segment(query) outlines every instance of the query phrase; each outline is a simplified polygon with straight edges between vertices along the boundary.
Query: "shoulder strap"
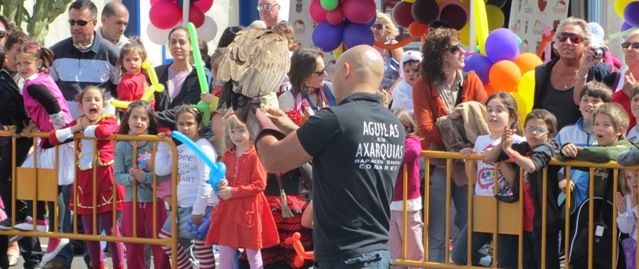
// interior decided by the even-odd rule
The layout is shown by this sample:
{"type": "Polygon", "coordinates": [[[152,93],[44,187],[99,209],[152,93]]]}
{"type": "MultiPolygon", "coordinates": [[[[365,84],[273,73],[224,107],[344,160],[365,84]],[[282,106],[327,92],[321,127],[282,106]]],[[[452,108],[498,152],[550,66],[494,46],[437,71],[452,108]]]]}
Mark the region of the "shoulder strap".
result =
{"type": "Polygon", "coordinates": [[[455,106],[460,105],[458,104],[462,103],[462,99],[464,88],[464,83],[465,83],[469,73],[462,71],[462,78],[463,78],[460,84],[459,86],[458,84],[459,90],[458,88],[457,96],[455,104],[455,106]]]}

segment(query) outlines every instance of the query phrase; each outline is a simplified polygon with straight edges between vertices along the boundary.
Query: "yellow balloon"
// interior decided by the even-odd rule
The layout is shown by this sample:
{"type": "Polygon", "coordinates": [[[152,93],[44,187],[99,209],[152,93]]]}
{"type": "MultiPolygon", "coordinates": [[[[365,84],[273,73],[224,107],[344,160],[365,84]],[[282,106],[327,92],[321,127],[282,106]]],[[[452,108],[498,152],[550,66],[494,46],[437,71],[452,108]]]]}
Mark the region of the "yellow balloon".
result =
{"type": "Polygon", "coordinates": [[[532,110],[534,99],[535,77],[535,72],[536,71],[532,70],[527,72],[522,76],[516,92],[511,92],[517,103],[517,107],[518,111],[520,124],[523,128],[523,123],[526,116],[532,110]]]}
{"type": "Polygon", "coordinates": [[[615,0],[614,3],[614,10],[617,15],[622,18],[624,17],[624,10],[625,8],[629,3],[637,1],[638,0],[615,0]]]}
{"type": "Polygon", "coordinates": [[[341,57],[341,55],[345,50],[345,48],[342,42],[339,47],[332,51],[333,56],[337,59],[337,57],[338,59],[340,55],[341,57]]]}
{"type": "Polygon", "coordinates": [[[469,43],[470,37],[470,24],[471,23],[467,22],[462,29],[459,30],[458,33],[461,40],[459,41],[465,45],[470,45],[470,41],[469,43]]]}
{"type": "Polygon", "coordinates": [[[505,20],[505,16],[502,10],[498,7],[494,5],[486,5],[486,10],[488,21],[489,30],[493,30],[499,28],[501,28],[504,24],[505,20]]]}
{"type": "Polygon", "coordinates": [[[128,108],[128,105],[132,102],[128,101],[123,101],[115,99],[110,99],[109,103],[113,106],[117,108],[124,109],[128,108]]]}
{"type": "Polygon", "coordinates": [[[476,21],[476,30],[478,43],[482,55],[486,55],[484,46],[489,33],[488,21],[486,11],[486,6],[483,0],[472,0],[475,8],[474,13],[474,17],[476,21]]]}
{"type": "Polygon", "coordinates": [[[413,3],[417,0],[404,0],[405,2],[409,3],[413,3]]]}

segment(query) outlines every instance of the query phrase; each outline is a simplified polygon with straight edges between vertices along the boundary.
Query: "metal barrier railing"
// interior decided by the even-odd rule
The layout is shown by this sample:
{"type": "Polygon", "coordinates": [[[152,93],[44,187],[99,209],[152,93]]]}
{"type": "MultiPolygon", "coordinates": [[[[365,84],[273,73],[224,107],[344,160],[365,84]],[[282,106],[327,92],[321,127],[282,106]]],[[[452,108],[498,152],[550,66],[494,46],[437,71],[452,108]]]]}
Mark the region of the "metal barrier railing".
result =
{"type": "MultiPolygon", "coordinates": [[[[78,233],[78,214],[73,214],[72,233],[59,231],[58,177],[59,161],[59,145],[55,146],[55,158],[53,168],[40,168],[38,164],[38,140],[49,138],[49,133],[39,132],[32,132],[33,146],[32,151],[34,163],[32,168],[18,167],[16,163],[16,138],[12,136],[11,131],[0,131],[0,137],[9,137],[12,148],[12,178],[11,223],[12,227],[16,225],[16,200],[32,201],[32,211],[34,222],[34,227],[32,231],[10,230],[0,230],[0,235],[59,238],[65,238],[79,240],[101,241],[158,245],[170,248],[171,252],[172,268],[176,268],[178,235],[177,214],[177,196],[176,192],[178,180],[177,167],[177,147],[171,138],[152,135],[140,135],[136,136],[124,135],[112,135],[104,139],[92,138],[76,134],[73,139],[75,156],[73,165],[76,178],[73,183],[73,193],[77,194],[77,151],[81,140],[94,140],[93,147],[93,154],[92,199],[92,234],[78,233]],[[168,143],[172,156],[171,193],[170,208],[171,234],[171,238],[160,238],[157,223],[158,210],[165,210],[164,200],[160,202],[156,198],[158,182],[157,176],[153,172],[153,189],[152,216],[153,234],[151,238],[139,238],[136,224],[138,207],[133,207],[132,236],[112,235],[101,235],[97,227],[98,223],[97,219],[98,215],[97,209],[98,199],[96,193],[98,180],[97,175],[97,140],[103,140],[141,142],[150,142],[154,143],[150,162],[155,160],[155,153],[159,142],[168,143]],[[46,232],[41,232],[36,229],[35,219],[37,215],[37,202],[44,202],[53,203],[54,210],[48,214],[53,214],[53,228],[46,232]]],[[[114,195],[110,202],[114,209],[122,201],[117,201],[115,193],[118,185],[114,180],[112,188],[114,195]]],[[[138,187],[136,183],[133,187],[133,205],[138,203],[138,187]]],[[[112,210],[113,230],[118,224],[118,217],[117,210],[112,210]]],[[[137,165],[137,143],[133,143],[133,162],[137,165]]],[[[73,194],[73,205],[78,206],[78,196],[73,194]]]]}
{"type": "MultiPolygon", "coordinates": [[[[463,160],[474,164],[479,160],[483,160],[483,155],[479,154],[468,155],[452,152],[430,151],[422,151],[422,157],[426,159],[423,195],[424,206],[422,210],[424,222],[423,244],[424,248],[424,260],[411,260],[406,258],[407,252],[407,241],[403,239],[401,257],[392,261],[393,265],[428,268],[488,268],[472,265],[472,253],[471,249],[473,232],[486,232],[492,234],[492,268],[497,268],[497,234],[517,235],[518,239],[518,268],[524,268],[523,261],[523,245],[524,237],[522,217],[524,208],[523,197],[524,193],[523,188],[524,184],[519,184],[520,199],[513,203],[500,202],[494,196],[477,196],[473,195],[476,173],[468,173],[468,207],[466,265],[458,265],[451,262],[448,247],[444,248],[446,260],[442,263],[429,261],[428,255],[429,247],[428,232],[430,208],[429,203],[430,170],[431,159],[446,159],[446,172],[445,211],[446,216],[445,239],[450,237],[450,209],[453,160],[463,160]]],[[[552,159],[548,165],[564,167],[568,187],[571,183],[571,171],[574,167],[587,168],[589,173],[588,200],[592,201],[595,196],[594,174],[596,169],[613,169],[613,197],[609,197],[612,203],[612,227],[606,227],[612,230],[612,242],[610,247],[612,251],[611,268],[617,268],[619,248],[617,226],[617,206],[614,200],[614,194],[618,191],[619,181],[619,169],[628,169],[639,170],[639,166],[625,167],[619,165],[613,161],[606,163],[594,163],[582,161],[568,161],[564,162],[552,159]]],[[[545,269],[548,251],[546,247],[548,215],[547,217],[548,203],[547,199],[549,188],[559,186],[548,186],[548,166],[542,170],[542,183],[541,242],[540,267],[545,269]]],[[[570,264],[571,208],[572,195],[570,191],[566,191],[565,210],[559,214],[564,214],[564,230],[561,235],[565,258],[563,268],[575,268],[570,264]]],[[[593,250],[595,233],[594,220],[594,203],[588,202],[588,255],[587,268],[593,268],[593,250]]],[[[407,218],[408,174],[404,168],[403,197],[403,235],[407,234],[407,218]]],[[[498,162],[494,168],[494,192],[497,192],[499,174],[495,171],[500,168],[498,162]]],[[[638,247],[635,263],[639,265],[639,249],[638,247]]],[[[520,169],[519,180],[523,180],[524,172],[520,169]]]]}

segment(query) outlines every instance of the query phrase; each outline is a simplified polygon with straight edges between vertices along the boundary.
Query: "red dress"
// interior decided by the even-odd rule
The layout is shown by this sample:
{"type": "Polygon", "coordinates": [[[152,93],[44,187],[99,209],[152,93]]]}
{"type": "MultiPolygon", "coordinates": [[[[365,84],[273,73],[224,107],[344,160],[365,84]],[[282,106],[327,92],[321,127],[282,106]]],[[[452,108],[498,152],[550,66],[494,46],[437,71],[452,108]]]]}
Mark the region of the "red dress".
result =
{"type": "MultiPolygon", "coordinates": [[[[98,195],[96,199],[97,214],[117,210],[121,210],[123,206],[123,188],[117,184],[114,192],[114,174],[113,170],[114,150],[114,140],[102,140],[98,138],[105,138],[118,132],[119,127],[115,117],[111,115],[103,115],[98,118],[95,124],[97,126],[94,132],[96,139],[98,137],[96,151],[97,157],[96,180],[97,184],[96,191],[98,195]],[[114,197],[116,200],[114,209],[113,202],[114,197]]],[[[80,168],[80,163],[79,159],[84,155],[89,155],[93,156],[94,152],[82,152],[82,140],[76,149],[77,153],[76,169],[77,173],[76,180],[77,189],[73,188],[70,204],[72,210],[78,214],[93,214],[93,169],[91,168],[84,170],[80,168]]],[[[52,131],[50,138],[51,144],[60,144],[66,141],[59,141],[56,135],[56,131],[52,131]]],[[[77,123],[74,121],[68,125],[72,126],[77,123]]]]}
{"type": "Polygon", "coordinates": [[[259,249],[276,245],[280,243],[278,232],[268,202],[263,194],[266,184],[266,171],[258,156],[254,146],[250,146],[241,156],[237,157],[235,149],[225,152],[221,160],[227,166],[226,175],[228,183],[232,188],[232,195],[230,199],[220,201],[211,214],[211,224],[206,239],[206,244],[214,244],[240,248],[259,249]]]}

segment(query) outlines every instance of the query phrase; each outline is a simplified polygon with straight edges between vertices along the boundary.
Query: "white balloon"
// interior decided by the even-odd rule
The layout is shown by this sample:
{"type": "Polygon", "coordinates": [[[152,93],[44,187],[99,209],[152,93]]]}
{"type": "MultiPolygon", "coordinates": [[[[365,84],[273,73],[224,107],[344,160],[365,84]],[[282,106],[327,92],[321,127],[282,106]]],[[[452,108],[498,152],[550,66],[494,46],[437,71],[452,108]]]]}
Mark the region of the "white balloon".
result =
{"type": "Polygon", "coordinates": [[[159,45],[163,45],[168,44],[168,39],[169,33],[172,29],[160,29],[154,26],[153,25],[152,23],[148,23],[146,33],[149,40],[154,43],[159,45]]]}
{"type": "Polygon", "coordinates": [[[218,29],[217,25],[213,18],[209,16],[205,16],[205,18],[204,23],[200,27],[196,29],[198,36],[208,42],[213,40],[215,37],[217,33],[217,29],[218,29]]]}

